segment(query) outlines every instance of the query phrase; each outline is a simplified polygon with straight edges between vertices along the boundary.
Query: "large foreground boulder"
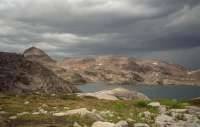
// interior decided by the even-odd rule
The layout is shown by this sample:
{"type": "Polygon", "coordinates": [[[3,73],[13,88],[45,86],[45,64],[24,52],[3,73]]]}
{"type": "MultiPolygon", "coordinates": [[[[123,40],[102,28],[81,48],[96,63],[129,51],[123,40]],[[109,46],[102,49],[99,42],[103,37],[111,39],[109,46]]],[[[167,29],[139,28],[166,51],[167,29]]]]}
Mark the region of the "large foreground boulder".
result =
{"type": "Polygon", "coordinates": [[[119,121],[119,122],[115,124],[115,123],[108,122],[96,121],[98,122],[94,122],[92,125],[92,127],[128,127],[128,123],[125,121],[119,121]]]}
{"type": "Polygon", "coordinates": [[[42,65],[36,62],[26,60],[23,55],[21,55],[13,53],[7,53],[1,52],[0,55],[0,92],[4,92],[9,93],[7,92],[14,93],[34,92],[51,93],[70,93],[78,91],[75,87],[69,84],[68,83],[57,76],[51,71],[42,65]]]}
{"type": "Polygon", "coordinates": [[[138,99],[145,100],[149,100],[149,98],[143,94],[139,92],[135,91],[130,91],[126,89],[122,88],[115,88],[117,89],[109,90],[105,90],[97,92],[91,93],[80,93],[77,95],[82,96],[90,96],[95,97],[99,99],[112,100],[120,100],[118,99],[127,100],[138,99]]]}
{"type": "Polygon", "coordinates": [[[61,117],[62,116],[68,116],[79,115],[83,117],[83,116],[87,116],[87,117],[92,119],[96,121],[99,120],[104,120],[104,118],[100,115],[97,113],[95,112],[97,111],[89,111],[88,109],[84,108],[79,108],[81,109],[76,109],[63,112],[58,112],[53,114],[53,116],[61,117]]]}
{"type": "Polygon", "coordinates": [[[96,121],[98,122],[93,123],[92,127],[115,127],[115,124],[114,123],[106,122],[96,121]]]}

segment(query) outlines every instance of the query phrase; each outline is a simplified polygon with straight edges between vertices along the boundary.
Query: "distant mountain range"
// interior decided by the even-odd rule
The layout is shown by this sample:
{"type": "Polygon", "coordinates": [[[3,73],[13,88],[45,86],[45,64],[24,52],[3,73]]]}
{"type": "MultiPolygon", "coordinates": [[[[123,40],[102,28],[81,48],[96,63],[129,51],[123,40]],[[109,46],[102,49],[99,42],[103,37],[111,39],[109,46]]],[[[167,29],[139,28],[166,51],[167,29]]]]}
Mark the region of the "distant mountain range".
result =
{"type": "Polygon", "coordinates": [[[74,85],[81,84],[97,82],[101,81],[110,84],[136,84],[159,85],[157,84],[166,85],[200,85],[200,70],[191,71],[180,65],[172,64],[165,62],[156,60],[138,59],[128,57],[118,56],[102,56],[82,58],[74,57],[76,58],[66,58],[62,61],[55,61],[50,57],[43,51],[35,47],[32,47],[24,51],[23,55],[11,53],[0,52],[0,91],[21,93],[26,92],[33,92],[56,93],[70,93],[79,91],[74,85]]]}
{"type": "Polygon", "coordinates": [[[180,65],[168,63],[163,61],[144,59],[138,59],[122,56],[107,56],[85,57],[77,57],[71,58],[73,57],[66,58],[61,61],[56,61],[51,58],[43,51],[37,48],[33,47],[28,49],[24,52],[24,57],[31,61],[36,61],[43,65],[54,72],[57,76],[70,83],[71,84],[82,84],[102,81],[106,83],[113,84],[142,84],[155,85],[159,84],[164,85],[200,85],[200,70],[191,71],[184,67],[180,65]]]}

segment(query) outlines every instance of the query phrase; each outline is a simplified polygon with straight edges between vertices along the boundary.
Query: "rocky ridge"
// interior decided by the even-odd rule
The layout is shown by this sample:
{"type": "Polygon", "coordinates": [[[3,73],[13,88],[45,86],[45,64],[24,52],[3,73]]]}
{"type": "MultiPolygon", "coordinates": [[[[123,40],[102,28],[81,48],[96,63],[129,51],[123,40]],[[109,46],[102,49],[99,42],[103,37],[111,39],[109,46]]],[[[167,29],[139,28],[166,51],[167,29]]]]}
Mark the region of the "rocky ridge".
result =
{"type": "Polygon", "coordinates": [[[137,59],[129,57],[119,56],[107,56],[85,57],[72,57],[74,58],[69,57],[64,59],[65,60],[55,62],[45,53],[39,49],[31,47],[24,52],[24,57],[31,61],[36,61],[42,64],[46,67],[54,72],[58,76],[67,81],[71,84],[82,84],[102,81],[109,84],[138,84],[138,83],[151,85],[155,85],[159,84],[164,85],[196,85],[200,84],[200,78],[199,71],[191,71],[184,67],[180,65],[173,64],[162,61],[155,60],[141,59],[137,59]]]}
{"type": "Polygon", "coordinates": [[[13,93],[36,92],[49,93],[71,93],[77,91],[77,89],[73,86],[67,83],[67,82],[60,78],[50,70],[38,63],[33,61],[26,60],[23,55],[21,55],[13,53],[9,53],[1,52],[0,55],[0,92],[13,93]]]}
{"type": "Polygon", "coordinates": [[[161,84],[162,85],[167,85],[171,84],[176,85],[195,85],[199,84],[200,80],[199,74],[198,76],[197,73],[190,74],[190,70],[187,69],[182,66],[161,61],[155,60],[144,60],[126,57],[114,56],[98,56],[100,57],[80,58],[68,58],[59,63],[59,66],[66,69],[66,70],[70,70],[80,74],[82,78],[89,82],[94,82],[103,81],[107,83],[116,84],[134,84],[139,83],[151,85],[161,84]]]}
{"type": "Polygon", "coordinates": [[[40,63],[42,65],[50,70],[59,77],[61,78],[70,84],[75,85],[85,83],[87,82],[79,73],[69,69],[66,69],[60,66],[58,61],[56,61],[54,60],[43,51],[40,49],[35,47],[31,47],[31,48],[26,49],[23,54],[23,55],[27,60],[40,63]]]}

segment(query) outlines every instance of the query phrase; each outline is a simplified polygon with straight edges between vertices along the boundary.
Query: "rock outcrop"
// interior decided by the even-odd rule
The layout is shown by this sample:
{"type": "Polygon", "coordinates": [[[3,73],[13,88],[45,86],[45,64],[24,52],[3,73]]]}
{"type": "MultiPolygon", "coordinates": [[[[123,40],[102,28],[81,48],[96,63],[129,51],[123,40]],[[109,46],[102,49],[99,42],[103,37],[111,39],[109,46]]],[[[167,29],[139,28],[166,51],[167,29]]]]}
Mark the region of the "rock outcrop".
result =
{"type": "Polygon", "coordinates": [[[23,55],[21,55],[13,53],[7,53],[1,52],[0,55],[0,91],[3,92],[21,93],[26,92],[33,92],[54,93],[71,93],[77,91],[77,89],[73,86],[69,84],[54,74],[53,72],[42,65],[36,62],[30,61],[25,59],[23,55]]]}
{"type": "Polygon", "coordinates": [[[110,122],[106,122],[98,121],[94,123],[93,122],[92,127],[128,127],[128,123],[125,121],[120,121],[115,124],[110,122]]]}
{"type": "Polygon", "coordinates": [[[91,93],[79,93],[78,96],[90,96],[95,97],[99,99],[110,100],[120,100],[118,99],[127,100],[131,100],[135,99],[138,100],[136,99],[145,100],[149,100],[149,98],[143,94],[135,91],[130,91],[126,89],[122,88],[115,88],[117,89],[109,90],[105,90],[97,92],[91,93]]]}
{"type": "Polygon", "coordinates": [[[59,116],[57,117],[62,116],[68,116],[79,115],[83,117],[86,116],[89,118],[90,118],[96,121],[99,120],[104,120],[104,118],[100,115],[94,111],[89,111],[88,109],[84,108],[79,108],[81,109],[76,109],[63,112],[54,113],[53,115],[55,116],[59,116]]]}

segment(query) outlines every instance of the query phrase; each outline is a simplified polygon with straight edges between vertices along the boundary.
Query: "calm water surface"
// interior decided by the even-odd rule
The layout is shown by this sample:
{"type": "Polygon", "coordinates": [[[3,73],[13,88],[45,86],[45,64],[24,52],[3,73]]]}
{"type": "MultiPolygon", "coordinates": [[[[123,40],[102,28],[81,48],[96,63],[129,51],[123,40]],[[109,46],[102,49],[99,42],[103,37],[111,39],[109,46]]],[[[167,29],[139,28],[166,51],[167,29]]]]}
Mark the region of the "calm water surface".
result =
{"type": "Polygon", "coordinates": [[[189,99],[197,97],[200,97],[200,87],[198,86],[159,86],[161,85],[156,86],[138,85],[108,85],[104,83],[94,83],[92,84],[78,85],[78,87],[81,91],[86,92],[94,92],[102,90],[107,90],[115,88],[122,87],[131,90],[135,90],[143,93],[149,97],[153,99],[165,98],[174,99],[189,99]]]}

